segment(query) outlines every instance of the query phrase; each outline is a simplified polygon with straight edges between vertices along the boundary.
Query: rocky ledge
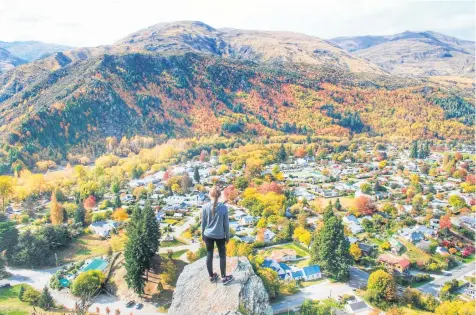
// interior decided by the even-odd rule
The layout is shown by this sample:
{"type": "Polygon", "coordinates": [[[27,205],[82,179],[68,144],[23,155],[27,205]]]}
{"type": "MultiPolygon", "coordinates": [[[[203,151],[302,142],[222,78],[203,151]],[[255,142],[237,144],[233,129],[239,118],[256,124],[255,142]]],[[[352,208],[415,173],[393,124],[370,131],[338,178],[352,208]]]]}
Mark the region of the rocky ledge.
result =
{"type": "MultiPolygon", "coordinates": [[[[262,281],[254,272],[252,266],[246,257],[227,257],[227,273],[234,275],[234,280],[230,283],[226,285],[221,284],[219,279],[218,283],[210,283],[207,272],[205,257],[185,267],[178,279],[171,306],[167,314],[174,315],[236,315],[240,314],[249,315],[255,314],[264,315],[272,315],[272,309],[269,302],[269,298],[262,281]]],[[[214,257],[214,271],[219,273],[219,266],[218,268],[219,257],[214,257]]]]}

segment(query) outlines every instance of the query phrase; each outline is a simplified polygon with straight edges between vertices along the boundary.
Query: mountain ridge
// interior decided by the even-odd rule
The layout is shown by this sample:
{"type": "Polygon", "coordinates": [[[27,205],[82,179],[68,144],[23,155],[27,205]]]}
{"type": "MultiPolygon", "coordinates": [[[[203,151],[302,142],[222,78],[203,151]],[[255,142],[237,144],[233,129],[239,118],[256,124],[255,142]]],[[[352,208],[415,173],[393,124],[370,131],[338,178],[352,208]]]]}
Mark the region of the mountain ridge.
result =
{"type": "Polygon", "coordinates": [[[55,53],[49,57],[16,67],[0,75],[0,142],[4,144],[0,152],[0,170],[9,171],[12,164],[32,165],[39,160],[51,160],[60,161],[73,152],[97,155],[104,147],[106,137],[116,138],[140,136],[163,138],[221,135],[245,137],[297,134],[337,137],[369,136],[450,139],[467,139],[472,137],[474,124],[473,90],[470,83],[462,84],[447,77],[444,85],[433,79],[396,76],[382,71],[360,72],[361,68],[347,65],[348,60],[359,63],[362,59],[352,59],[349,54],[321,40],[305,37],[292,41],[288,40],[289,33],[275,37],[260,33],[266,44],[255,43],[256,34],[243,31],[229,31],[218,36],[219,31],[199,24],[196,28],[184,33],[183,24],[170,24],[133,33],[114,46],[102,46],[55,53]],[[329,51],[316,56],[309,53],[316,45],[329,51]],[[301,58],[315,58],[315,64],[295,61],[301,58]],[[296,41],[308,48],[299,51],[295,46],[296,41]],[[281,56],[282,48],[288,52],[281,56]]]}

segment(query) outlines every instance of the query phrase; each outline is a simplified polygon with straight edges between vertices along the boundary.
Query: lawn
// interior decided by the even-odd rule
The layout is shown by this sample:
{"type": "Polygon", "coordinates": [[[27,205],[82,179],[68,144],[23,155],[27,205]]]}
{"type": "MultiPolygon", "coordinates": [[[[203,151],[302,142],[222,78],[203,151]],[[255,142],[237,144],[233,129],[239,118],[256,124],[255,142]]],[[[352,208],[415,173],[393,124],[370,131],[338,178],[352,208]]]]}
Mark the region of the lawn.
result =
{"type": "Polygon", "coordinates": [[[166,219],[164,220],[163,221],[163,222],[169,224],[169,225],[173,225],[177,223],[178,222],[180,221],[173,219],[166,219]]]}
{"type": "Polygon", "coordinates": [[[410,286],[413,288],[417,288],[434,280],[433,276],[428,279],[423,281],[417,282],[412,282],[410,286]]]}
{"type": "MultiPolygon", "coordinates": [[[[28,303],[20,301],[18,297],[20,289],[22,285],[15,285],[9,288],[0,288],[0,315],[27,315],[33,313],[33,307],[28,304],[28,303]]],[[[64,314],[64,312],[56,311],[51,311],[47,314],[64,314]]],[[[30,286],[23,284],[24,289],[26,289],[30,286]]],[[[47,312],[41,312],[46,313],[47,312]]]]}
{"type": "Polygon", "coordinates": [[[58,256],[58,260],[61,264],[88,259],[94,257],[107,255],[110,246],[115,251],[119,251],[123,250],[125,242],[127,238],[124,231],[120,231],[118,235],[112,235],[112,237],[108,239],[102,239],[98,235],[90,234],[85,234],[74,240],[68,247],[57,252],[58,256]]]}
{"type": "Polygon", "coordinates": [[[311,281],[305,281],[301,282],[301,286],[304,287],[308,287],[319,283],[326,280],[325,278],[320,278],[322,279],[319,279],[311,281]]]}
{"type": "Polygon", "coordinates": [[[161,241],[159,246],[163,248],[172,247],[185,245],[187,245],[174,239],[173,241],[161,241]]]}
{"type": "MultiPolygon", "coordinates": [[[[183,250],[174,251],[172,255],[172,259],[179,259],[180,255],[181,256],[188,251],[187,249],[183,249],[183,250]]],[[[162,253],[164,254],[160,254],[162,255],[160,256],[167,257],[167,253],[162,253]]]]}
{"type": "MultiPolygon", "coordinates": [[[[9,288],[4,288],[0,289],[0,315],[28,315],[32,309],[32,307],[26,303],[19,300],[18,296],[21,285],[16,285],[9,288]]],[[[27,288],[26,284],[24,287],[27,288]]]]}
{"type": "Polygon", "coordinates": [[[420,264],[426,264],[432,257],[428,254],[411,243],[406,241],[402,238],[398,238],[399,241],[405,246],[406,250],[403,254],[406,254],[410,260],[411,261],[415,261],[420,264]]]}
{"type": "Polygon", "coordinates": [[[272,251],[282,249],[292,249],[296,251],[297,256],[304,257],[305,257],[309,256],[309,250],[304,246],[296,242],[275,246],[266,250],[266,254],[270,254],[272,251]]]}

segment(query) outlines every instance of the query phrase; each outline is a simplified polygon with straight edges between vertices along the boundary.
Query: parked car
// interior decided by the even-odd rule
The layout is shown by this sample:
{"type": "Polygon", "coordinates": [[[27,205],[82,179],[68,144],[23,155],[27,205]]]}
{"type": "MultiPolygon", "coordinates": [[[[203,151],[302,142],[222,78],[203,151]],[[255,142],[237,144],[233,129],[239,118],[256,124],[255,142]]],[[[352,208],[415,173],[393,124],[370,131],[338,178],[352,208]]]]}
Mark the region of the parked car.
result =
{"type": "Polygon", "coordinates": [[[142,303],[138,303],[135,307],[135,309],[139,310],[142,309],[143,305],[142,303]]]}
{"type": "Polygon", "coordinates": [[[125,306],[129,308],[133,306],[135,303],[135,302],[131,300],[131,301],[126,302],[125,305],[125,306]]]}
{"type": "Polygon", "coordinates": [[[6,284],[0,285],[0,288],[9,288],[12,286],[8,283],[4,283],[6,284]]]}

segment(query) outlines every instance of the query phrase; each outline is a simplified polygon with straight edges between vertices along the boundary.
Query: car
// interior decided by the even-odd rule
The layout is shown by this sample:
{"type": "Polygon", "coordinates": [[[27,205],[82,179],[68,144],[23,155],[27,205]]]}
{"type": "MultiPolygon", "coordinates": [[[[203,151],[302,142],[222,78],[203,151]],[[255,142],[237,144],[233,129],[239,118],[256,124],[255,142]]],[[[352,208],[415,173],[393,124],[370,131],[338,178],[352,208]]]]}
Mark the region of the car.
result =
{"type": "Polygon", "coordinates": [[[143,305],[142,303],[138,303],[135,307],[135,309],[139,310],[142,309],[143,305]]]}
{"type": "Polygon", "coordinates": [[[126,301],[125,306],[129,308],[133,306],[133,305],[136,303],[132,300],[127,302],[126,301]]]}
{"type": "Polygon", "coordinates": [[[12,286],[8,283],[4,283],[6,284],[0,285],[0,288],[9,288],[12,286]]]}

